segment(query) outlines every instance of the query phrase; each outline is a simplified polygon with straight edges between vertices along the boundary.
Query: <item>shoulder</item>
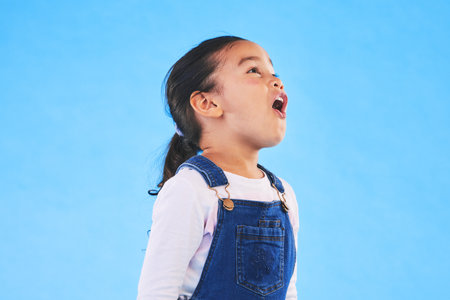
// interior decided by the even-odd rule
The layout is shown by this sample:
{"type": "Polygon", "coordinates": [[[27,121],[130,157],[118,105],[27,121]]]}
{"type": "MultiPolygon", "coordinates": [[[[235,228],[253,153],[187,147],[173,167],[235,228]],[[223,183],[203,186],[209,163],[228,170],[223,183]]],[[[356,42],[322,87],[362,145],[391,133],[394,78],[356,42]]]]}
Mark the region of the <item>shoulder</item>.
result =
{"type": "Polygon", "coordinates": [[[299,224],[298,205],[296,195],[292,187],[287,181],[282,178],[278,177],[282,183],[285,190],[285,196],[289,209],[289,214],[292,224],[294,228],[298,228],[299,224]]]}
{"type": "Polygon", "coordinates": [[[285,179],[278,177],[282,183],[285,190],[286,195],[290,194],[295,200],[296,198],[296,196],[294,191],[292,187],[285,179]]]}
{"type": "Polygon", "coordinates": [[[204,214],[209,207],[208,203],[210,202],[209,196],[211,191],[207,187],[207,185],[202,176],[195,170],[188,168],[183,168],[175,175],[166,181],[164,185],[159,192],[154,205],[154,212],[181,210],[190,211],[195,210],[197,213],[204,214]]]}
{"type": "Polygon", "coordinates": [[[187,190],[192,191],[199,191],[207,187],[207,185],[203,178],[199,172],[191,168],[187,167],[183,167],[179,172],[172,177],[166,181],[159,194],[165,194],[169,192],[170,193],[179,191],[184,192],[187,190]]]}

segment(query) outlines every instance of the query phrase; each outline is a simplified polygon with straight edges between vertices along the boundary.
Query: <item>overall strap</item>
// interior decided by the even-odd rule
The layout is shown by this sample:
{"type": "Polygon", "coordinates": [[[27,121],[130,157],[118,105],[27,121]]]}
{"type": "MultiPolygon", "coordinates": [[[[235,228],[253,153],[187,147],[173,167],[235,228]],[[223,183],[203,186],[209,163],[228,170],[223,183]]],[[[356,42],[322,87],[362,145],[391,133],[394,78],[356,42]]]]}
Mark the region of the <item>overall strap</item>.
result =
{"type": "MultiPolygon", "coordinates": [[[[190,158],[179,166],[176,172],[177,173],[184,167],[188,167],[192,168],[196,170],[202,175],[206,182],[210,187],[214,187],[228,184],[228,181],[222,169],[215,164],[210,160],[204,156],[200,155],[197,155],[190,158]]],[[[275,185],[279,192],[284,193],[285,189],[280,179],[271,172],[261,165],[257,164],[258,168],[262,169],[267,175],[269,177],[270,183],[275,185]]]]}
{"type": "MultiPolygon", "coordinates": [[[[229,183],[227,178],[222,169],[215,164],[207,158],[201,155],[197,155],[190,158],[178,167],[176,173],[177,173],[184,167],[189,167],[196,170],[202,175],[208,186],[208,187],[216,192],[216,196],[222,201],[223,207],[227,210],[232,211],[234,207],[234,202],[230,198],[230,194],[227,189],[229,183]],[[229,196],[224,199],[219,196],[218,191],[213,187],[225,185],[225,190],[229,196]]],[[[276,189],[284,210],[286,212],[289,210],[284,195],[285,190],[281,181],[272,173],[259,164],[257,166],[266,173],[269,178],[271,185],[276,189]]]]}
{"type": "Polygon", "coordinates": [[[280,179],[277,177],[271,172],[262,166],[263,165],[258,164],[257,166],[261,169],[268,175],[271,185],[273,184],[280,193],[284,193],[285,191],[284,187],[280,179]]]}
{"type": "Polygon", "coordinates": [[[189,167],[194,169],[198,171],[202,175],[209,187],[214,187],[228,184],[228,181],[222,169],[216,165],[209,159],[201,155],[197,155],[190,158],[179,166],[176,172],[177,173],[184,167],[189,167]]]}

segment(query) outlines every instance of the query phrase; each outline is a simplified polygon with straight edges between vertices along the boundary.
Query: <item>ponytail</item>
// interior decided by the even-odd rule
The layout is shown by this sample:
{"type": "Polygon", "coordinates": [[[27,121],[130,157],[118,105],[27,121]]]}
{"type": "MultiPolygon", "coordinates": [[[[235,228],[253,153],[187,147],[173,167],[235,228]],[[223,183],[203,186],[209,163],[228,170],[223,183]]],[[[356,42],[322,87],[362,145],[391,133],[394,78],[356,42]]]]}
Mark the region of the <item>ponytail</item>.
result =
{"type": "Polygon", "coordinates": [[[177,133],[175,133],[172,138],[168,146],[167,154],[165,159],[162,178],[160,182],[157,186],[159,189],[157,190],[153,189],[148,191],[149,195],[156,196],[159,192],[159,191],[167,180],[174,176],[179,166],[184,162],[190,158],[198,154],[201,150],[198,146],[181,136],[177,133]]]}
{"type": "Polygon", "coordinates": [[[174,134],[169,145],[169,147],[164,166],[162,182],[158,186],[160,187],[170,178],[175,175],[175,173],[179,166],[188,159],[196,155],[200,149],[194,144],[190,142],[183,137],[177,134],[174,134]]]}
{"type": "Polygon", "coordinates": [[[189,51],[170,68],[165,78],[165,95],[170,114],[180,131],[173,136],[168,146],[168,151],[165,160],[161,182],[157,186],[160,190],[148,190],[149,195],[157,195],[164,184],[168,179],[175,175],[176,171],[181,164],[191,157],[197,155],[201,150],[199,146],[202,129],[190,104],[190,98],[193,92],[208,92],[216,89],[216,83],[211,76],[219,65],[219,58],[215,57],[214,54],[237,41],[246,40],[239,37],[233,36],[223,36],[210,39],[204,41],[189,51]]]}

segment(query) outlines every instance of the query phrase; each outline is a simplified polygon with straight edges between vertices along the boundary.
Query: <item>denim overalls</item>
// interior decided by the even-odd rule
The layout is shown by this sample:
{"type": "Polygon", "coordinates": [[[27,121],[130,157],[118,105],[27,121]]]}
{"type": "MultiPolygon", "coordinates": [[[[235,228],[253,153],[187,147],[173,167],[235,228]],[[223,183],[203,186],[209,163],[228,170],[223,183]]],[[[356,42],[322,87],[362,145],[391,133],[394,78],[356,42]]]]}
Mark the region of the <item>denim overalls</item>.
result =
{"type": "MultiPolygon", "coordinates": [[[[292,228],[287,211],[288,210],[284,196],[284,188],[281,181],[273,174],[258,164],[258,167],[266,173],[272,186],[277,190],[280,200],[275,200],[271,202],[264,202],[249,200],[230,199],[230,195],[226,189],[229,183],[222,169],[200,154],[189,159],[178,168],[177,172],[185,166],[196,170],[202,175],[211,190],[215,190],[219,201],[218,210],[218,219],[210,249],[198,284],[190,300],[211,299],[225,300],[266,299],[285,299],[290,280],[295,266],[296,252],[292,228]],[[228,194],[228,198],[222,199],[214,187],[226,185],[225,189],[228,194]]],[[[185,296],[178,299],[189,299],[185,296]]]]}

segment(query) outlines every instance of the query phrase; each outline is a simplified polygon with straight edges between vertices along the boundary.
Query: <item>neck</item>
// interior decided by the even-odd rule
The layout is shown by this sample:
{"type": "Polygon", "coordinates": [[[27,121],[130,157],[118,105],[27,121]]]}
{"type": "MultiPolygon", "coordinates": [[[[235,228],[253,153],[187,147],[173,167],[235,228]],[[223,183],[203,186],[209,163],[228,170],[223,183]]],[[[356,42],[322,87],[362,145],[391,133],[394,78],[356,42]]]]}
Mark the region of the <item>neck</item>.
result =
{"type": "Polygon", "coordinates": [[[231,173],[249,178],[260,178],[264,177],[263,172],[257,167],[258,159],[258,150],[246,149],[242,147],[237,147],[230,143],[226,146],[222,145],[219,147],[207,147],[203,149],[202,155],[214,162],[218,166],[223,170],[231,173]]]}

